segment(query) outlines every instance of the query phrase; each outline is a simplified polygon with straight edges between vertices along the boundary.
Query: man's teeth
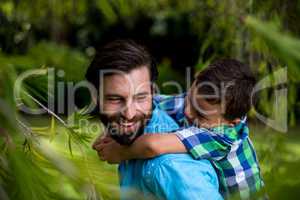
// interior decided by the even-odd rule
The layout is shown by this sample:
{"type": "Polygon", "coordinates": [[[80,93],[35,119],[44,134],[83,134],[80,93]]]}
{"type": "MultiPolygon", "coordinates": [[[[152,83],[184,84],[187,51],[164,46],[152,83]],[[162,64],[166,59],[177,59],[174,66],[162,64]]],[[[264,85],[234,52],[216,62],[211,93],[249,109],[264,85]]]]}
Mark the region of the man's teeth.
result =
{"type": "Polygon", "coordinates": [[[134,125],[134,122],[129,122],[131,123],[127,122],[121,122],[121,125],[124,126],[130,126],[134,125]]]}

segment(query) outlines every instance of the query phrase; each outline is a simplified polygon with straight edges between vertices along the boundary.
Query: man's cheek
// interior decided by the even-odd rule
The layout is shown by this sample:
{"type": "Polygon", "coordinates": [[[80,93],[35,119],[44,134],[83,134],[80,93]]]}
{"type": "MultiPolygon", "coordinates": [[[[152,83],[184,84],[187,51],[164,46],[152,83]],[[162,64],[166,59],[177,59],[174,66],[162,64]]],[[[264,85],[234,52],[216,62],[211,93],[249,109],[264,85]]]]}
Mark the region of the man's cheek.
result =
{"type": "Polygon", "coordinates": [[[145,114],[147,114],[151,113],[152,109],[152,101],[150,100],[151,101],[147,101],[136,103],[136,107],[138,111],[139,110],[141,113],[145,114]]]}
{"type": "Polygon", "coordinates": [[[103,112],[106,114],[112,114],[121,112],[122,108],[122,105],[121,104],[105,103],[103,105],[104,110],[103,108],[103,112]]]}

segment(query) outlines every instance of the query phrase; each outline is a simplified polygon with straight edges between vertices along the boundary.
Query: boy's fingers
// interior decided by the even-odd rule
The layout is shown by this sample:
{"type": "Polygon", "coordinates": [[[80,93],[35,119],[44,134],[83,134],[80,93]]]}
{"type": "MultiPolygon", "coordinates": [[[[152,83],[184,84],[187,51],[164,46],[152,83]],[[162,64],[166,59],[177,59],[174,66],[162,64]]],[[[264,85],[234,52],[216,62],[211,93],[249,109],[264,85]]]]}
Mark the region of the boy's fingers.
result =
{"type": "Polygon", "coordinates": [[[95,144],[95,149],[98,151],[102,151],[104,147],[105,147],[107,143],[101,142],[99,143],[96,145],[95,144]]]}
{"type": "Polygon", "coordinates": [[[99,144],[95,145],[93,147],[94,150],[99,151],[101,150],[99,144]]]}
{"type": "Polygon", "coordinates": [[[95,146],[101,142],[101,139],[102,135],[100,135],[100,137],[99,135],[93,143],[92,146],[93,149],[95,149],[95,146]]]}
{"type": "Polygon", "coordinates": [[[103,141],[107,141],[108,139],[106,138],[110,136],[106,136],[108,135],[105,133],[103,133],[99,135],[96,139],[92,145],[92,148],[95,149],[95,146],[99,144],[99,143],[103,141]]]}
{"type": "Polygon", "coordinates": [[[100,160],[105,161],[106,160],[105,157],[100,153],[102,152],[97,151],[99,152],[97,152],[100,159],[100,160]]]}
{"type": "Polygon", "coordinates": [[[101,144],[101,141],[97,142],[94,142],[92,146],[93,149],[96,150],[98,149],[99,144],[101,144]]]}
{"type": "Polygon", "coordinates": [[[95,150],[99,151],[98,152],[103,150],[104,146],[103,144],[99,144],[95,146],[95,150]]]}
{"type": "Polygon", "coordinates": [[[111,141],[106,142],[102,141],[99,143],[95,145],[95,150],[100,151],[102,151],[106,146],[110,145],[113,141],[109,140],[111,141]]]}
{"type": "Polygon", "coordinates": [[[92,146],[93,149],[96,150],[97,143],[94,142],[92,146]]]}

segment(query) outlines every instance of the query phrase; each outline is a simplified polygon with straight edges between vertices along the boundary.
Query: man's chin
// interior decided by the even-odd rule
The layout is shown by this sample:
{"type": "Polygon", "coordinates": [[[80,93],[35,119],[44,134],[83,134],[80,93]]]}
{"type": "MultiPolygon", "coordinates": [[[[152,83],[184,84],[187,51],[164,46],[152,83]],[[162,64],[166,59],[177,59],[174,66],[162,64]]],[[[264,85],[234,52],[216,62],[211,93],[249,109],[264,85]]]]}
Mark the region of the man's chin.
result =
{"type": "Polygon", "coordinates": [[[140,128],[139,130],[132,133],[122,134],[110,134],[110,136],[120,144],[123,145],[130,145],[134,142],[136,138],[143,134],[143,128],[140,128]]]}
{"type": "Polygon", "coordinates": [[[123,145],[128,145],[132,144],[134,140],[131,138],[127,136],[117,135],[118,134],[115,134],[111,135],[112,138],[120,144],[123,145]]]}
{"type": "Polygon", "coordinates": [[[117,116],[108,116],[104,114],[99,114],[100,118],[102,122],[105,126],[108,134],[119,143],[122,145],[129,145],[133,143],[136,138],[143,134],[144,130],[144,128],[150,119],[152,115],[152,113],[148,114],[150,115],[145,115],[142,117],[137,118],[135,122],[132,125],[132,122],[123,122],[123,125],[121,117],[117,116]]]}

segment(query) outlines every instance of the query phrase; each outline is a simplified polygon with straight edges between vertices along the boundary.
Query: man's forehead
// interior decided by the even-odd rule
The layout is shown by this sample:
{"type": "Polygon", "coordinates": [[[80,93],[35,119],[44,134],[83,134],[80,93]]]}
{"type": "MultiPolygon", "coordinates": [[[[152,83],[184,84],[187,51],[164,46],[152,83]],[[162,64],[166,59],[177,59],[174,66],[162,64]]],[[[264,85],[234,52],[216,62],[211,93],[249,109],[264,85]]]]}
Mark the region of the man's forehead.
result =
{"type": "Polygon", "coordinates": [[[145,67],[141,67],[128,72],[130,73],[125,73],[123,72],[111,74],[103,77],[103,80],[102,85],[100,82],[100,86],[106,94],[113,93],[111,94],[125,93],[129,93],[132,95],[143,92],[147,92],[150,90],[151,86],[150,75],[149,70],[145,67]]]}

